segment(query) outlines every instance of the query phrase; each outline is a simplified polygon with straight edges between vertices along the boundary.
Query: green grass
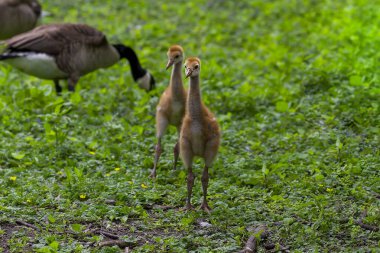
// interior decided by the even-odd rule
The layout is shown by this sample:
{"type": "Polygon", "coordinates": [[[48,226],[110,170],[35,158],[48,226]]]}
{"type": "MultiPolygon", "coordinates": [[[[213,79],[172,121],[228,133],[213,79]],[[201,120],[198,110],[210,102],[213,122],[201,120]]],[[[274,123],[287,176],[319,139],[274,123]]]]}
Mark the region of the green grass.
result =
{"type": "MultiPolygon", "coordinates": [[[[288,247],[291,252],[380,252],[380,233],[362,229],[356,223],[364,209],[369,212],[362,222],[380,227],[380,115],[379,108],[380,86],[379,62],[380,56],[379,11],[380,4],[376,1],[200,1],[114,1],[51,1],[43,1],[43,8],[52,14],[44,18],[43,23],[82,22],[98,28],[107,34],[110,41],[126,43],[136,49],[142,62],[156,77],[158,89],[148,94],[133,83],[128,64],[124,62],[82,77],[75,93],[56,97],[52,83],[27,76],[0,63],[0,246],[3,252],[120,252],[117,247],[97,247],[107,237],[89,231],[99,228],[118,235],[132,245],[133,252],[236,252],[243,248],[253,226],[266,225],[270,231],[268,241],[288,247]],[[200,211],[185,212],[179,209],[185,204],[186,188],[186,171],[182,168],[172,172],[172,150],[175,140],[175,130],[171,129],[166,136],[156,183],[148,178],[152,165],[155,140],[154,115],[159,96],[168,84],[169,71],[165,71],[167,47],[177,43],[183,45],[186,56],[199,56],[202,61],[201,84],[203,99],[216,115],[223,132],[219,156],[210,172],[209,201],[213,211],[211,216],[200,211]],[[40,230],[15,225],[17,219],[33,224],[40,230]],[[201,221],[210,223],[212,227],[200,227],[201,221]],[[162,210],[161,205],[173,208],[162,210]]],[[[201,200],[200,175],[202,163],[199,159],[195,169],[197,175],[193,203],[199,205],[201,200]]],[[[265,252],[261,245],[258,252],[265,252]]]]}

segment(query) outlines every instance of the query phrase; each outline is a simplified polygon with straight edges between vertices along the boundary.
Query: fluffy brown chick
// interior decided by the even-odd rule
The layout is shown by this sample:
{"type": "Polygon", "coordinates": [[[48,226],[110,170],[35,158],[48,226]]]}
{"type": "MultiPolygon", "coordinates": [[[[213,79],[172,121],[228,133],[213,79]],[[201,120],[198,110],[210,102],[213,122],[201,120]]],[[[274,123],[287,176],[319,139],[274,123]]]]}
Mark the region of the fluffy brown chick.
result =
{"type": "Polygon", "coordinates": [[[204,211],[209,212],[211,209],[207,202],[207,191],[209,179],[208,170],[211,166],[217,154],[220,143],[220,132],[218,124],[215,117],[206,106],[202,103],[199,85],[200,85],[199,75],[200,77],[201,61],[197,58],[193,57],[186,60],[185,65],[186,78],[190,77],[186,111],[183,121],[180,136],[180,154],[185,166],[188,170],[187,183],[187,194],[186,209],[192,209],[191,200],[192,190],[194,183],[194,177],[192,169],[193,158],[196,156],[200,157],[204,159],[205,164],[201,180],[202,181],[203,199],[201,207],[204,211]]]}
{"type": "MultiPolygon", "coordinates": [[[[160,98],[156,111],[156,131],[157,143],[155,150],[154,166],[150,176],[155,179],[156,175],[156,171],[159,159],[162,152],[161,140],[164,135],[166,130],[169,125],[175,126],[177,129],[178,137],[180,132],[183,117],[185,113],[186,101],[187,93],[183,86],[182,77],[182,72],[181,72],[184,54],[182,47],[178,45],[172,45],[167,52],[168,60],[166,70],[173,66],[169,85],[160,98]]],[[[174,149],[174,164],[173,168],[175,171],[179,153],[179,144],[177,140],[174,149]]]]}

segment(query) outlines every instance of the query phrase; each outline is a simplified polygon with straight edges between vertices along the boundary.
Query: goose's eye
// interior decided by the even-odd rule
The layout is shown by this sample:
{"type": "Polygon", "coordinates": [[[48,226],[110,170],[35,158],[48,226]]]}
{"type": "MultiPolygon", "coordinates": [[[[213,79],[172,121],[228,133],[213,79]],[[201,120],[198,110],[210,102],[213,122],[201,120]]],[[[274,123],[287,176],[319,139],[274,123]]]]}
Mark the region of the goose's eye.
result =
{"type": "Polygon", "coordinates": [[[179,57],[179,55],[177,55],[176,54],[175,59],[178,59],[179,57]]]}
{"type": "Polygon", "coordinates": [[[198,69],[199,66],[197,65],[195,65],[194,69],[198,69]]]}

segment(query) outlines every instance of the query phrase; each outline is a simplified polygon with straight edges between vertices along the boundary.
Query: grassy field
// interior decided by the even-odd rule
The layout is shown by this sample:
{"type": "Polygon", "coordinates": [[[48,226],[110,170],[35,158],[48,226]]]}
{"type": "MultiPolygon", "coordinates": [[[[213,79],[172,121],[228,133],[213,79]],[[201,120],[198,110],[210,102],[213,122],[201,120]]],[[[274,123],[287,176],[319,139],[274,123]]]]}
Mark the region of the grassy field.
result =
{"type": "MultiPolygon", "coordinates": [[[[111,238],[104,231],[118,236],[134,252],[239,252],[257,226],[266,226],[270,234],[258,247],[258,252],[272,252],[286,249],[291,252],[380,252],[380,232],[366,229],[358,225],[358,221],[376,228],[380,227],[380,71],[379,2],[362,0],[332,1],[249,1],[131,1],[120,0],[108,1],[66,1],[51,0],[43,2],[44,10],[51,13],[41,23],[74,22],[87,23],[105,32],[111,42],[122,42],[135,48],[144,66],[152,72],[157,82],[157,89],[149,93],[139,89],[132,79],[128,63],[123,61],[108,69],[95,72],[82,78],[75,93],[56,97],[52,82],[38,80],[0,63],[0,252],[120,252],[119,247],[99,247],[111,238]],[[148,176],[153,164],[155,138],[154,115],[159,96],[168,84],[170,72],[165,70],[166,52],[169,46],[177,43],[184,46],[186,56],[199,56],[202,61],[201,85],[204,101],[216,115],[222,129],[222,144],[217,161],[210,172],[209,202],[214,211],[209,215],[199,210],[187,212],[181,210],[185,203],[186,189],[186,172],[181,164],[180,169],[172,171],[172,148],[175,142],[175,128],[166,135],[157,180],[153,182],[148,176]],[[36,228],[29,228],[19,222],[33,224],[36,228]]],[[[201,198],[200,175],[203,161],[197,160],[193,204],[200,205],[201,198]]]]}

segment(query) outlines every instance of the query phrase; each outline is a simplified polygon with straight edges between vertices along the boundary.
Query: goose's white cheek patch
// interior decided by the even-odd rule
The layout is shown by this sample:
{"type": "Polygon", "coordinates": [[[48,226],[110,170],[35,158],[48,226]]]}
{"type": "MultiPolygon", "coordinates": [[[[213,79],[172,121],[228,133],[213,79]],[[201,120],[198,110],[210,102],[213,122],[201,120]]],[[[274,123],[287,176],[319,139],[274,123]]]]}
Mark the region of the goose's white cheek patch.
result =
{"type": "Polygon", "coordinates": [[[147,70],[147,73],[142,77],[138,79],[137,78],[137,82],[140,88],[144,89],[148,91],[149,91],[151,87],[149,86],[151,86],[150,82],[151,78],[150,74],[147,70]]]}

